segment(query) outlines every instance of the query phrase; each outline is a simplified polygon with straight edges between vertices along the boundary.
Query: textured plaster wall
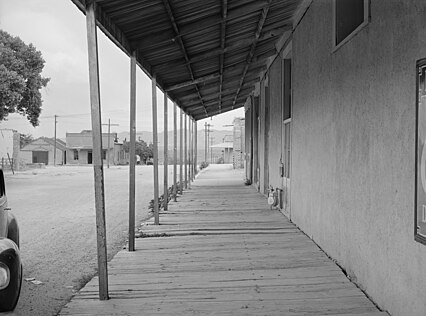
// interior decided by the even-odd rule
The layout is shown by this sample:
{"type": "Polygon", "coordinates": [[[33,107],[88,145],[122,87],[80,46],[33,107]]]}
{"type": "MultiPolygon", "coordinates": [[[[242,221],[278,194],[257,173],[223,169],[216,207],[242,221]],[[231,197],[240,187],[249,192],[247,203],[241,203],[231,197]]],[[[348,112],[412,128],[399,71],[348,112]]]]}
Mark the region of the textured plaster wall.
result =
{"type": "MultiPolygon", "coordinates": [[[[54,147],[52,146],[50,146],[48,156],[48,161],[49,165],[54,165],[54,147]]],[[[58,165],[63,163],[63,153],[61,150],[57,149],[56,152],[56,164],[58,165]]]]}
{"type": "Polygon", "coordinates": [[[3,158],[7,158],[7,155],[9,152],[9,156],[12,158],[14,150],[14,131],[9,129],[0,129],[0,159],[3,158]]]}
{"type": "Polygon", "coordinates": [[[371,0],[371,22],[347,43],[332,53],[332,0],[314,1],[294,33],[293,39],[292,192],[292,220],[345,268],[378,304],[393,315],[426,315],[426,247],[414,241],[413,234],[414,212],[415,142],[415,60],[426,57],[426,6],[424,0],[371,0]]]}

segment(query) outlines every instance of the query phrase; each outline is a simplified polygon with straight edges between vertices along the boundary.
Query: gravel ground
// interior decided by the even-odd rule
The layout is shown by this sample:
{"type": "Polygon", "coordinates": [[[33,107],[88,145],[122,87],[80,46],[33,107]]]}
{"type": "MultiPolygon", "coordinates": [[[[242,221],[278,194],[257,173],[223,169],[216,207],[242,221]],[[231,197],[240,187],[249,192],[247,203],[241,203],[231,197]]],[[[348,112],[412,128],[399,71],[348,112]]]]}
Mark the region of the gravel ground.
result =
{"type": "MultiPolygon", "coordinates": [[[[88,166],[58,166],[19,172],[14,175],[6,173],[6,182],[8,203],[18,220],[20,228],[21,252],[24,268],[24,278],[34,278],[44,283],[37,285],[24,280],[20,299],[13,315],[56,315],[74,293],[96,274],[97,265],[93,173],[93,168],[88,166]]],[[[108,256],[110,260],[126,243],[128,228],[128,187],[129,169],[125,166],[114,166],[105,169],[106,215],[108,256]]],[[[148,205],[153,196],[153,166],[136,166],[136,222],[139,223],[150,216],[148,205]]],[[[163,169],[160,165],[159,180],[161,189],[163,181],[163,169]]]]}

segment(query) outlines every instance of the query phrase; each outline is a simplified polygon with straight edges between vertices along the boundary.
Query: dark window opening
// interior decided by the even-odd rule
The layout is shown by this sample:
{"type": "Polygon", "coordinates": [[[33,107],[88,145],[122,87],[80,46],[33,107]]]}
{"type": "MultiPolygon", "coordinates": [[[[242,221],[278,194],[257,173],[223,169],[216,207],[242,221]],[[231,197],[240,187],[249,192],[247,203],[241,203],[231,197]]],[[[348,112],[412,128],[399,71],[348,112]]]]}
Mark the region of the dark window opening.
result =
{"type": "Polygon", "coordinates": [[[365,0],[335,0],[335,45],[338,45],[354,32],[359,26],[366,22],[366,10],[368,10],[368,2],[365,0]]]}
{"type": "Polygon", "coordinates": [[[284,59],[283,62],[283,121],[284,121],[291,118],[291,59],[284,59]]]}

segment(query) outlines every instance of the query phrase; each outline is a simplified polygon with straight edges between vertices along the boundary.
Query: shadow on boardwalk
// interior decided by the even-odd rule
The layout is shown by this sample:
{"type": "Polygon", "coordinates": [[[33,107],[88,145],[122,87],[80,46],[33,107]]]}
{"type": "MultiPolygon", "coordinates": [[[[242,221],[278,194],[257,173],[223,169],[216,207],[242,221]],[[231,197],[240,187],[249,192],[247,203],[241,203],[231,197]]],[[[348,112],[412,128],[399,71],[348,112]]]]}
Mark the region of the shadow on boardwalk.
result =
{"type": "Polygon", "coordinates": [[[111,299],[107,301],[98,301],[98,279],[94,278],[61,310],[61,315],[388,315],[377,310],[374,305],[313,242],[284,217],[279,211],[270,209],[264,197],[256,192],[252,187],[244,186],[242,172],[233,170],[227,165],[213,165],[203,172],[199,177],[176,203],[171,203],[168,211],[160,215],[160,227],[148,222],[142,228],[145,238],[136,239],[136,251],[131,253],[124,250],[118,253],[109,264],[109,286],[111,299]]]}

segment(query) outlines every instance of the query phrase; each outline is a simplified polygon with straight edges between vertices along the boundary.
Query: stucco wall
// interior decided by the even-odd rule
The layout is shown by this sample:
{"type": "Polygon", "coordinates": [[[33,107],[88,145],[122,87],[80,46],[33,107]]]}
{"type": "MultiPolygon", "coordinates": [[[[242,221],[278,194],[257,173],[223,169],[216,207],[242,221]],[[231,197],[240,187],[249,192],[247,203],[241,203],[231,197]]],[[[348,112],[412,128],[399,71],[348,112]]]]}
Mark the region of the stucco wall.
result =
{"type": "Polygon", "coordinates": [[[74,150],[67,150],[67,159],[66,164],[73,165],[83,164],[87,164],[88,162],[88,151],[86,150],[81,150],[79,151],[78,160],[74,160],[74,150]]]}
{"type": "Polygon", "coordinates": [[[377,303],[393,315],[426,315],[426,302],[424,295],[426,288],[426,247],[413,240],[414,211],[415,125],[415,60],[426,57],[426,7],[424,1],[371,0],[371,22],[347,43],[332,53],[332,1],[314,1],[294,33],[293,40],[292,191],[292,220],[345,268],[377,303]]]}
{"type": "Polygon", "coordinates": [[[14,131],[9,129],[0,129],[0,158],[5,158],[5,160],[8,156],[6,155],[9,154],[10,158],[12,158],[14,150],[14,131]]]}

